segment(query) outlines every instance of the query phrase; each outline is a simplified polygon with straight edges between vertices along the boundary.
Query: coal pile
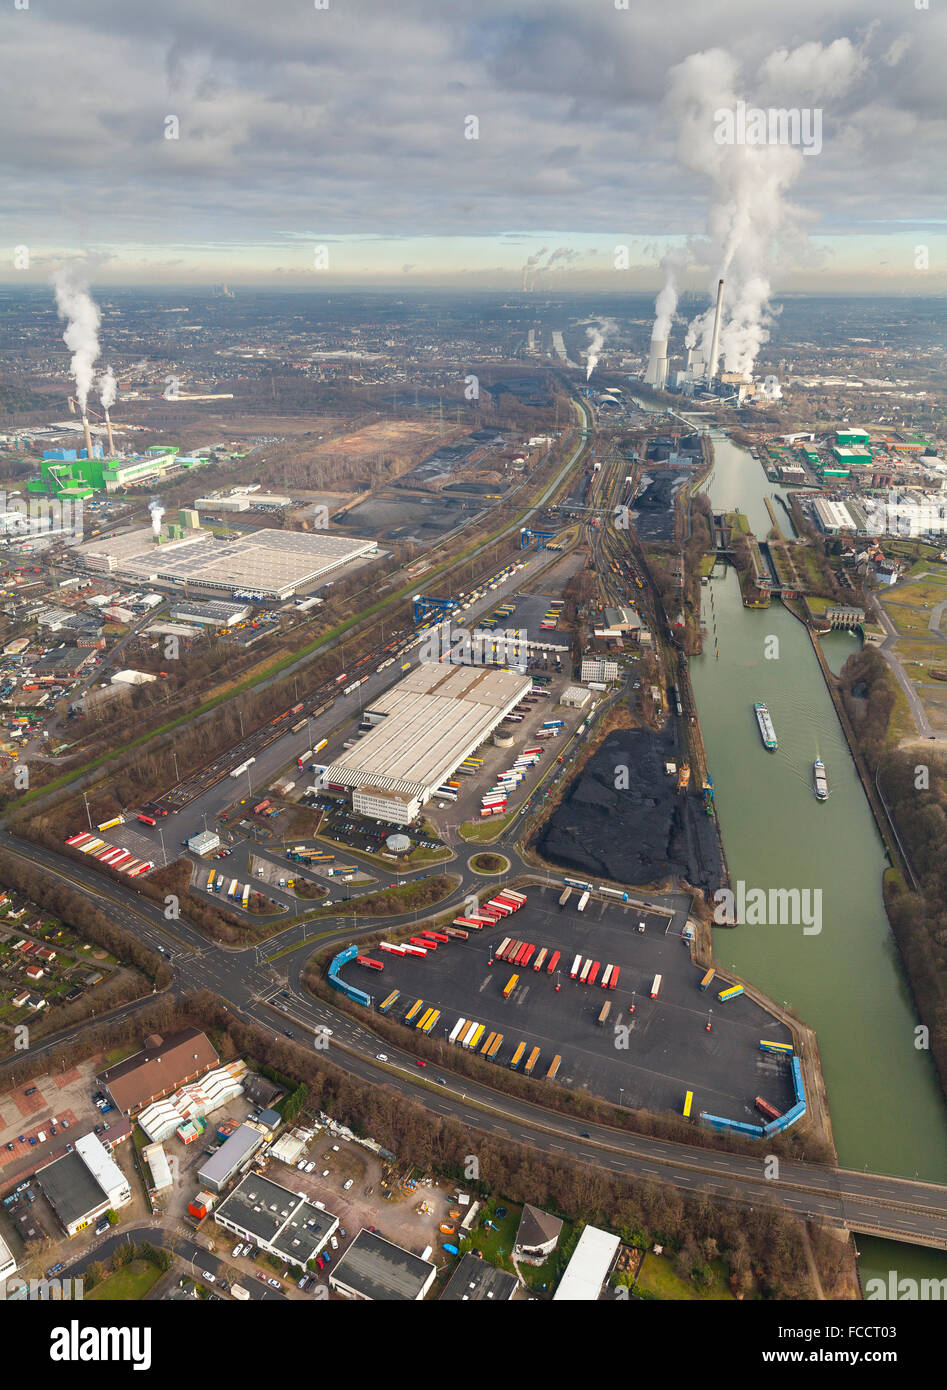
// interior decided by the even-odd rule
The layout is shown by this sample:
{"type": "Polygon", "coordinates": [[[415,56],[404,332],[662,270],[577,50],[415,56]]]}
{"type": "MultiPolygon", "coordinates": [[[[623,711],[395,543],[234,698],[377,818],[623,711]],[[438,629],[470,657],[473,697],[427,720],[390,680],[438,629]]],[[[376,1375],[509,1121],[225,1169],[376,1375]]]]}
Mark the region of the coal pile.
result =
{"type": "Polygon", "coordinates": [[[674,503],[677,491],[689,475],[687,470],[664,469],[649,475],[649,484],[633,503],[636,529],[640,539],[656,541],[671,540],[673,536],[674,503]]]}
{"type": "Polygon", "coordinates": [[[715,821],[705,813],[699,797],[678,795],[676,777],[665,772],[665,763],[677,761],[673,737],[639,729],[614,731],[594,754],[540,834],[537,846],[546,860],[593,877],[601,877],[633,885],[654,883],[669,878],[685,880],[699,888],[717,888],[723,880],[715,821]]]}

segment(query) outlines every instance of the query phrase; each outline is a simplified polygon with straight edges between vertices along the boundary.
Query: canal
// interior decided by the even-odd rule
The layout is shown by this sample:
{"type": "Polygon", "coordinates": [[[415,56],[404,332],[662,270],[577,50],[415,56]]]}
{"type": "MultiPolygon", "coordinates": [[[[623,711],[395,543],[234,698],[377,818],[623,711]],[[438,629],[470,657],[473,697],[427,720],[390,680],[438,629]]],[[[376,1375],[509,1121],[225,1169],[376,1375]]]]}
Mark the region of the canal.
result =
{"type": "MultiPolygon", "coordinates": [[[[734,570],[718,570],[701,594],[708,633],[702,656],[691,661],[691,671],[731,879],[751,887],[821,890],[821,932],[805,935],[802,925],[740,926],[715,930],[715,958],[753,981],[817,1030],[836,1147],[842,1165],[947,1183],[947,1113],[929,1054],[915,1048],[917,1017],[883,906],[881,881],[887,858],[808,636],[801,623],[778,603],[763,611],[744,610],[734,570]],[[752,708],[757,699],[768,704],[780,745],[775,753],[764,750],[752,708]],[[812,790],[812,761],[824,760],[831,792],[826,803],[817,803],[812,790]]],[[[752,455],[714,431],[715,464],[707,488],[715,510],[741,509],[757,535],[764,538],[770,525],[763,499],[777,491],[752,455]]],[[[918,1279],[947,1276],[947,1255],[858,1236],[862,1280],[894,1269],[918,1279]]],[[[858,643],[841,633],[830,640],[830,664],[836,670],[858,643]]]]}

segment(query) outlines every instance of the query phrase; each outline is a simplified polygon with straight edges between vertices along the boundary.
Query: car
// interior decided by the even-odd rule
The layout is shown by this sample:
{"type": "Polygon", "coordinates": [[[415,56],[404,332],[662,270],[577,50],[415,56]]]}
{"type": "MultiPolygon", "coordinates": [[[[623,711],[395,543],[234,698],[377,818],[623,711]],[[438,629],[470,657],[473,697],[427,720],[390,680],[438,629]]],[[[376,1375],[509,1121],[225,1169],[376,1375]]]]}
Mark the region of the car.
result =
{"type": "Polygon", "coordinates": [[[306,1160],[302,1159],[296,1162],[296,1166],[298,1170],[304,1171],[306,1166],[306,1160]]]}
{"type": "Polygon", "coordinates": [[[388,1062],[388,1055],[381,1053],[375,1055],[377,1060],[384,1062],[388,1062]]]}
{"type": "Polygon", "coordinates": [[[305,1164],[305,1170],[307,1174],[312,1172],[315,1167],[315,1163],[312,1161],[310,1161],[305,1164]]]}
{"type": "Polygon", "coordinates": [[[284,1034],[287,1038],[294,1039],[295,1035],[291,1030],[284,1030],[284,1034]]]}
{"type": "Polygon", "coordinates": [[[28,1141],[30,1146],[36,1146],[37,1142],[37,1137],[31,1136],[28,1141]]]}
{"type": "Polygon", "coordinates": [[[319,1269],[323,1269],[325,1266],[325,1261],[322,1255],[316,1256],[316,1261],[319,1269]]]}
{"type": "Polygon", "coordinates": [[[338,1250],[338,1240],[335,1235],[331,1235],[330,1242],[333,1250],[338,1250]]]}
{"type": "Polygon", "coordinates": [[[221,1278],[220,1285],[221,1289],[225,1291],[229,1289],[229,1284],[227,1280],[221,1278]]]}
{"type": "Polygon", "coordinates": [[[24,1135],[20,1135],[19,1137],[18,1135],[18,1142],[22,1144],[26,1142],[26,1139],[24,1135]]]}
{"type": "Polygon", "coordinates": [[[330,1174],[330,1170],[326,1169],[327,1170],[323,1170],[322,1175],[323,1178],[327,1178],[330,1174]]]}
{"type": "Polygon", "coordinates": [[[69,1127],[69,1122],[64,1119],[59,1122],[60,1126],[63,1130],[67,1130],[69,1127]]]}
{"type": "Polygon", "coordinates": [[[416,1059],[416,1065],[419,1067],[426,1067],[427,1063],[424,1059],[416,1059]]]}
{"type": "Polygon", "coordinates": [[[349,1178],[343,1185],[343,1190],[347,1191],[351,1189],[353,1185],[353,1179],[349,1178]]]}
{"type": "Polygon", "coordinates": [[[202,1271],[202,1278],[209,1283],[214,1284],[216,1283],[216,1277],[211,1271],[202,1271]]]}
{"type": "Polygon", "coordinates": [[[65,1264],[62,1262],[58,1262],[50,1267],[45,1272],[45,1277],[50,1278],[61,1272],[65,1268],[65,1264]]]}
{"type": "Polygon", "coordinates": [[[334,1144],[332,1146],[332,1152],[336,1152],[336,1153],[340,1151],[339,1146],[340,1145],[334,1144]]]}
{"type": "Polygon", "coordinates": [[[447,1079],[440,1077],[436,1079],[438,1084],[445,1086],[448,1084],[447,1079]]]}
{"type": "Polygon", "coordinates": [[[6,1144],[6,1149],[9,1151],[13,1151],[14,1147],[13,1141],[6,1144]]]}
{"type": "Polygon", "coordinates": [[[36,1093],[39,1088],[35,1086],[31,1086],[24,1091],[24,1096],[30,1096],[36,1093]]]}
{"type": "Polygon", "coordinates": [[[261,1282],[266,1283],[267,1279],[265,1275],[260,1271],[255,1271],[256,1276],[261,1282]]]}
{"type": "Polygon", "coordinates": [[[266,1281],[269,1286],[276,1289],[281,1289],[281,1285],[278,1279],[272,1278],[268,1278],[266,1281]]]}
{"type": "Polygon", "coordinates": [[[67,1143],[66,1148],[67,1153],[71,1153],[74,1152],[74,1147],[72,1143],[67,1143]]]}
{"type": "Polygon", "coordinates": [[[243,1251],[243,1243],[238,1243],[234,1248],[232,1253],[232,1257],[235,1258],[239,1257],[243,1251]]]}
{"type": "Polygon", "coordinates": [[[104,1218],[98,1222],[95,1228],[95,1234],[100,1235],[106,1233],[110,1228],[110,1224],[107,1218],[104,1218]]]}
{"type": "Polygon", "coordinates": [[[592,1138],[589,1132],[584,1131],[580,1133],[580,1137],[587,1139],[592,1138]]]}

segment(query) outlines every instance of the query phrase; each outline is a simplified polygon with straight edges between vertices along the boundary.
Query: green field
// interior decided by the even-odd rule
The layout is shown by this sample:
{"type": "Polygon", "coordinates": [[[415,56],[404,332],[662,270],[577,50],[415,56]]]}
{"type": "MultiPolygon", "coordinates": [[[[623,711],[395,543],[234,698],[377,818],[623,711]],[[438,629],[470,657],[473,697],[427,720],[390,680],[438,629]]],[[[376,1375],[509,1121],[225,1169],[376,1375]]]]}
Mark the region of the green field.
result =
{"type": "Polygon", "coordinates": [[[120,1270],[110,1275],[92,1289],[84,1293],[84,1301],[141,1301],[161,1277],[162,1271],[149,1260],[135,1259],[120,1270]]]}
{"type": "Polygon", "coordinates": [[[645,1257],[634,1288],[662,1301],[725,1301],[734,1299],[727,1284],[725,1267],[722,1261],[714,1261],[711,1267],[713,1276],[710,1286],[706,1289],[701,1289],[691,1281],[680,1278],[674,1270],[672,1260],[667,1256],[648,1253],[645,1257]]]}

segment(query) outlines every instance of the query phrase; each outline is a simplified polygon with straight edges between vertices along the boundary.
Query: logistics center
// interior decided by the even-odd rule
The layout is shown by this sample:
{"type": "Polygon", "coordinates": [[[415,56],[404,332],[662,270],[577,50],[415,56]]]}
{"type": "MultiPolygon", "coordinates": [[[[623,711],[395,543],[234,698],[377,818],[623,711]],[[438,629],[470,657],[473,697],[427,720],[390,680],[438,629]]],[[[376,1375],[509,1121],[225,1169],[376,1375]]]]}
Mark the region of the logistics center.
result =
{"type": "Polygon", "coordinates": [[[364,710],[361,721],[371,729],[326,770],[325,781],[330,788],[351,789],[353,811],[397,824],[411,824],[439,787],[471,753],[475,751],[532,688],[531,677],[492,667],[457,667],[424,662],[364,710]]]}

